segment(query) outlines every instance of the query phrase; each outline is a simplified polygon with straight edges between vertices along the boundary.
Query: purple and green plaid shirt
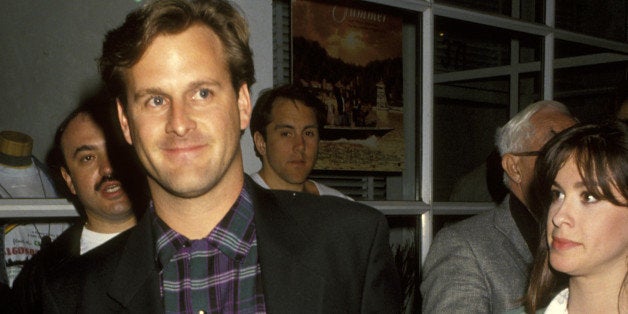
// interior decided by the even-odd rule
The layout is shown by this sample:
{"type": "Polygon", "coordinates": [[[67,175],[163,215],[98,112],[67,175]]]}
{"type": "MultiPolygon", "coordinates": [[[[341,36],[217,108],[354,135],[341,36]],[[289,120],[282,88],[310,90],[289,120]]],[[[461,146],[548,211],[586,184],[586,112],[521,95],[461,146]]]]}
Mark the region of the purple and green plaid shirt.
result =
{"type": "Polygon", "coordinates": [[[261,277],[261,269],[258,261],[256,231],[253,219],[254,213],[249,193],[243,188],[239,197],[231,209],[207,237],[197,240],[190,240],[170,228],[156,215],[152,203],[148,213],[152,215],[153,236],[157,239],[156,246],[157,258],[161,266],[161,292],[166,313],[265,313],[265,305],[261,277]]]}

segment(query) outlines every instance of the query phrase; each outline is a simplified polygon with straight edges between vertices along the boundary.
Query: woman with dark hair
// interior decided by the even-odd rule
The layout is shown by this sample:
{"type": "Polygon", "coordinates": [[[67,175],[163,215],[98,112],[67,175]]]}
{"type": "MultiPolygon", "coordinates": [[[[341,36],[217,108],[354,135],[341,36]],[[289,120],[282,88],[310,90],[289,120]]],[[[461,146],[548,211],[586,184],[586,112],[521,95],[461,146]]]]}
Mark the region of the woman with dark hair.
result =
{"type": "Polygon", "coordinates": [[[628,128],[626,122],[619,121],[600,125],[590,124],[580,124],[563,131],[544,146],[542,154],[536,162],[535,184],[531,190],[532,205],[545,214],[540,227],[542,240],[537,252],[527,292],[523,302],[526,313],[542,312],[547,313],[628,313],[628,195],[628,128]]]}

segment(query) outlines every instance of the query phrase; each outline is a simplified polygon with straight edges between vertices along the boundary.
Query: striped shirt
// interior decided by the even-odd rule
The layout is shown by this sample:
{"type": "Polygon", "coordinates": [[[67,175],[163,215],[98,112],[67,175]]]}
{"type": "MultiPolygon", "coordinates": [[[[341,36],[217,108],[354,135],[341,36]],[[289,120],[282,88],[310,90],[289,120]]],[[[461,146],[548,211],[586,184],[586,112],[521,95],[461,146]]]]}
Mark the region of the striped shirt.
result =
{"type": "Polygon", "coordinates": [[[239,197],[231,209],[206,238],[195,240],[190,240],[170,228],[156,215],[152,203],[147,214],[152,214],[152,227],[156,245],[157,258],[161,267],[161,293],[166,313],[265,313],[265,305],[261,279],[261,270],[258,260],[256,234],[253,206],[247,188],[243,188],[239,197]]]}

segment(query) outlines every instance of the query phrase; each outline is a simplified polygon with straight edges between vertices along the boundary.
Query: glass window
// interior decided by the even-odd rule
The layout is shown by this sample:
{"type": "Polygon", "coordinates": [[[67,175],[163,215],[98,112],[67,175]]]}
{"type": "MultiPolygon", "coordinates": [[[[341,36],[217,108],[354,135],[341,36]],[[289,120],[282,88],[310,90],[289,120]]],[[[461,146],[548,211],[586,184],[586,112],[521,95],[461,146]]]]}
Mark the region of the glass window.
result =
{"type": "Polygon", "coordinates": [[[494,136],[496,128],[502,125],[509,119],[509,76],[500,77],[463,82],[440,84],[435,85],[434,124],[434,201],[491,201],[491,194],[486,183],[487,170],[493,165],[488,159],[494,149],[494,136]]]}
{"type": "Polygon", "coordinates": [[[567,41],[563,40],[555,40],[555,59],[589,55],[612,52],[606,49],[567,41]]]}
{"type": "Polygon", "coordinates": [[[467,70],[505,65],[510,63],[510,38],[505,31],[477,24],[441,17],[435,17],[435,72],[438,73],[467,70]]]}
{"type": "Polygon", "coordinates": [[[555,24],[557,28],[607,39],[626,42],[628,39],[628,34],[627,30],[628,26],[627,14],[628,6],[625,0],[555,0],[556,11],[555,24]]]}
{"type": "Polygon", "coordinates": [[[542,99],[542,77],[540,71],[533,71],[535,72],[523,73],[519,75],[519,86],[518,90],[519,94],[518,103],[518,110],[520,111],[526,107],[530,104],[542,99]]]}
{"type": "Polygon", "coordinates": [[[594,122],[606,119],[614,116],[616,109],[615,99],[618,87],[628,72],[628,61],[603,64],[559,69],[555,70],[554,81],[555,99],[562,102],[568,106],[572,112],[580,121],[587,122],[594,122]]]}
{"type": "Polygon", "coordinates": [[[539,37],[510,31],[473,23],[442,17],[435,17],[435,73],[443,73],[511,65],[511,51],[513,47],[513,40],[517,41],[519,55],[518,59],[520,63],[539,61],[541,54],[541,38],[539,37]]]}
{"type": "Polygon", "coordinates": [[[525,21],[541,23],[543,22],[544,1],[540,0],[526,0],[516,1],[520,4],[513,11],[512,0],[439,0],[436,2],[440,3],[457,6],[477,11],[488,13],[501,15],[509,17],[513,17],[521,19],[525,21]]]}

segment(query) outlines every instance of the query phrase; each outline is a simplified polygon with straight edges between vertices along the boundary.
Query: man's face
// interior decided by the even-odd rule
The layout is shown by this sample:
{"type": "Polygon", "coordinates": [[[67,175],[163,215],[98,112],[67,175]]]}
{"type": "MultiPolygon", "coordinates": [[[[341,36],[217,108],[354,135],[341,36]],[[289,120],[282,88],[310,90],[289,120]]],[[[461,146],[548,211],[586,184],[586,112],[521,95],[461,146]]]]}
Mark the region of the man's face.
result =
{"type": "MultiPolygon", "coordinates": [[[[534,137],[529,140],[526,151],[540,151],[544,144],[561,131],[575,124],[576,122],[573,117],[553,109],[544,109],[535,113],[530,120],[535,130],[534,137]]],[[[537,157],[535,156],[519,156],[518,155],[522,178],[521,183],[522,189],[526,196],[529,187],[534,175],[534,167],[537,157]]]]}
{"type": "Polygon", "coordinates": [[[118,113],[126,140],[134,146],[139,158],[149,175],[149,186],[154,198],[158,194],[189,198],[205,195],[221,182],[231,182],[243,174],[240,147],[240,132],[248,126],[251,108],[247,85],[243,83],[237,92],[233,90],[222,44],[216,34],[206,26],[194,25],[182,32],[172,35],[160,35],[156,37],[136,64],[125,70],[124,75],[127,91],[127,106],[126,111],[118,101],[118,113]]]}
{"type": "Polygon", "coordinates": [[[124,220],[133,215],[129,198],[123,189],[121,183],[112,176],[113,172],[107,154],[105,137],[101,129],[92,119],[89,115],[82,113],[75,117],[67,126],[61,138],[61,149],[68,168],[61,168],[62,175],[71,192],[76,195],[84,207],[89,220],[95,220],[109,222],[124,220]]]}
{"type": "Polygon", "coordinates": [[[319,136],[318,127],[315,113],[313,109],[304,105],[301,101],[296,101],[284,98],[278,98],[275,102],[271,114],[271,121],[266,127],[266,140],[258,133],[254,134],[256,147],[262,158],[263,167],[261,172],[263,177],[270,187],[276,189],[280,188],[285,189],[292,185],[299,185],[305,182],[317,159],[319,136]]]}

